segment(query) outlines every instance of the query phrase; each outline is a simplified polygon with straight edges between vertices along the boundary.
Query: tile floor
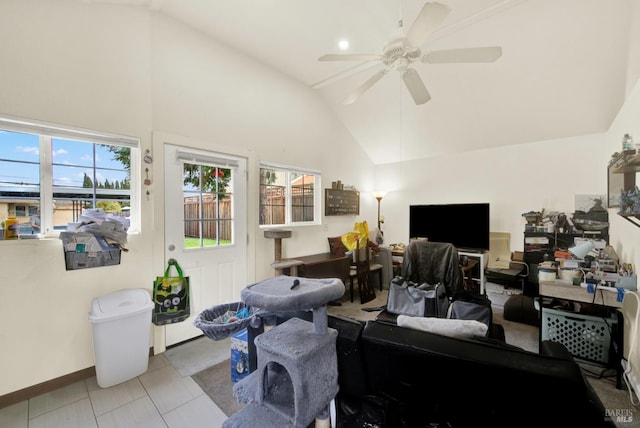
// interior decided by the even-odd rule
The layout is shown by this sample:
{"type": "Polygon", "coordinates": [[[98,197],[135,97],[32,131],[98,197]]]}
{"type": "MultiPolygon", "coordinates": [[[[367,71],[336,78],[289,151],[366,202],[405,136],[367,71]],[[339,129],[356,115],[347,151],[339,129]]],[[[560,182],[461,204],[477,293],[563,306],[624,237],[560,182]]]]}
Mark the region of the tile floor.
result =
{"type": "MultiPolygon", "coordinates": [[[[166,353],[172,360],[161,354],[150,358],[147,372],[127,382],[105,389],[99,387],[95,377],[81,381],[55,391],[32,398],[0,410],[0,428],[89,428],[93,427],[106,428],[140,428],[160,427],[167,428],[200,427],[219,428],[227,417],[209,398],[188,374],[195,371],[200,364],[212,365],[228,355],[229,343],[224,341],[215,342],[205,338],[176,347],[166,353]]],[[[365,317],[371,313],[360,311],[360,304],[355,304],[359,317],[365,317]]],[[[350,306],[347,302],[343,308],[336,307],[343,310],[350,306]]],[[[381,293],[381,299],[386,300],[386,294],[381,293]]]]}
{"type": "Polygon", "coordinates": [[[109,388],[100,388],[95,377],[90,378],[62,388],[24,401],[0,410],[0,428],[89,428],[93,427],[106,428],[146,428],[159,427],[166,428],[203,427],[212,428],[221,427],[223,422],[227,417],[189,376],[182,377],[162,353],[150,358],[147,372],[131,380],[109,388]]]}

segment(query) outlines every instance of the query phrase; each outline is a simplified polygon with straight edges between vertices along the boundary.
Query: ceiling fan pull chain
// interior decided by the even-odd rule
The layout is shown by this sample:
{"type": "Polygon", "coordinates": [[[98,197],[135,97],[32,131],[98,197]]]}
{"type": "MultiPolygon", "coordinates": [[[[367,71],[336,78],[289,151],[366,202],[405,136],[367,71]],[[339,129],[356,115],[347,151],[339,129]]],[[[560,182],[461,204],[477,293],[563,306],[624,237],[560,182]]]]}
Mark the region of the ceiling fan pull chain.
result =
{"type": "Polygon", "coordinates": [[[403,22],[403,17],[402,0],[399,0],[398,3],[398,18],[399,16],[398,24],[400,32],[400,37],[404,37],[403,22]]]}

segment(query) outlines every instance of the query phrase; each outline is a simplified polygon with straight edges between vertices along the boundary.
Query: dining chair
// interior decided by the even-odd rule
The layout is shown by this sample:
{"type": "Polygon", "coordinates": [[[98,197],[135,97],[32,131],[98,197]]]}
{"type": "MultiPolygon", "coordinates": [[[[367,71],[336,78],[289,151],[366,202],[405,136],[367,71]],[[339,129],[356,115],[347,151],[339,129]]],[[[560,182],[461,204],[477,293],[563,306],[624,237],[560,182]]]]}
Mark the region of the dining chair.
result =
{"type": "Polygon", "coordinates": [[[371,280],[371,272],[375,271],[379,273],[380,285],[382,289],[382,264],[372,264],[371,251],[370,247],[365,247],[361,248],[356,248],[353,252],[354,263],[350,269],[350,298],[353,303],[354,287],[354,279],[358,284],[360,299],[360,303],[363,304],[375,299],[376,295],[371,280]]]}

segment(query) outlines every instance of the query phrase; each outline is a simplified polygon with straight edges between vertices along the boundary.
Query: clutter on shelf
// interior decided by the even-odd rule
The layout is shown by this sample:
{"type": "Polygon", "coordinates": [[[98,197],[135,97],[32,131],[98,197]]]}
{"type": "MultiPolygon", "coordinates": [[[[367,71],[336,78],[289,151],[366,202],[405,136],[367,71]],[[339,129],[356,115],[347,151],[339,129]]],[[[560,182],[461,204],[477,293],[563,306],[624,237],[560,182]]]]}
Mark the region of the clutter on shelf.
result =
{"type": "Polygon", "coordinates": [[[633,190],[621,190],[620,201],[620,208],[619,212],[622,214],[636,214],[640,213],[640,189],[637,185],[633,190]]]}
{"type": "Polygon", "coordinates": [[[531,211],[521,214],[526,219],[525,232],[571,233],[592,232],[605,231],[609,226],[608,212],[602,205],[602,201],[598,199],[593,206],[588,211],[576,210],[569,217],[566,213],[554,211],[547,212],[541,211],[531,211]]]}

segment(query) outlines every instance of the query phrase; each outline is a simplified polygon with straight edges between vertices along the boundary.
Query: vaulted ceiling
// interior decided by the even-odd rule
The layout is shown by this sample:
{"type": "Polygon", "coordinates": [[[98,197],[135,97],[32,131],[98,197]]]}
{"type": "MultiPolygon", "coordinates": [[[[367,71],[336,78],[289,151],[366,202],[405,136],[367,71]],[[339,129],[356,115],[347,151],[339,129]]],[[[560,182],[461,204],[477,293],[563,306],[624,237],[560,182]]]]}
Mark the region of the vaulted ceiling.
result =
{"type": "Polygon", "coordinates": [[[352,104],[345,105],[341,102],[359,86],[385,66],[379,62],[317,61],[323,54],[340,53],[336,44],[341,38],[350,40],[349,53],[382,54],[383,47],[391,40],[407,32],[426,2],[414,0],[83,0],[89,2],[115,3],[144,6],[177,19],[265,63],[318,92],[376,164],[429,157],[449,153],[605,132],[624,101],[628,78],[633,0],[441,0],[451,11],[420,47],[424,53],[434,50],[486,46],[502,46],[502,55],[496,62],[439,64],[416,62],[411,65],[418,72],[431,96],[428,102],[416,106],[397,71],[392,70],[352,104]]]}

